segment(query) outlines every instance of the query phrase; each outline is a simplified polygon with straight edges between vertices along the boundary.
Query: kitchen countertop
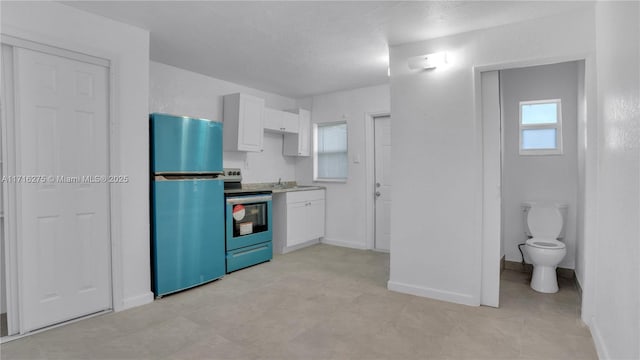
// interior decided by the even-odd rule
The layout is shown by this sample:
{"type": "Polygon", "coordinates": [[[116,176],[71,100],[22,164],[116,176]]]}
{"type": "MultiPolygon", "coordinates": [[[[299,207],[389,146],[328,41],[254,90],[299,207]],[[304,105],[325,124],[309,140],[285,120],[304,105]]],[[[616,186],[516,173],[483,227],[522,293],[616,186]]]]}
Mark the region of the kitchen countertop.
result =
{"type": "Polygon", "coordinates": [[[243,189],[260,191],[261,190],[270,190],[274,193],[282,193],[296,191],[301,191],[318,190],[325,189],[325,186],[307,185],[299,185],[294,181],[290,181],[286,182],[282,182],[281,184],[275,183],[258,183],[242,184],[243,189]]]}

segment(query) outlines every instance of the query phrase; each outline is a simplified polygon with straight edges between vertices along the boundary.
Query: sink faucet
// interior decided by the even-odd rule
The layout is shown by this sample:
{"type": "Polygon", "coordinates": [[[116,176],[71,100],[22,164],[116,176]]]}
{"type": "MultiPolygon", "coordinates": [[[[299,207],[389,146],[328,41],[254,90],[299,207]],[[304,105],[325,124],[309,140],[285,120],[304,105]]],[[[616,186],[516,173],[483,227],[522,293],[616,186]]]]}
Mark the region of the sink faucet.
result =
{"type": "Polygon", "coordinates": [[[281,178],[279,178],[278,181],[278,186],[281,186],[281,178]]]}

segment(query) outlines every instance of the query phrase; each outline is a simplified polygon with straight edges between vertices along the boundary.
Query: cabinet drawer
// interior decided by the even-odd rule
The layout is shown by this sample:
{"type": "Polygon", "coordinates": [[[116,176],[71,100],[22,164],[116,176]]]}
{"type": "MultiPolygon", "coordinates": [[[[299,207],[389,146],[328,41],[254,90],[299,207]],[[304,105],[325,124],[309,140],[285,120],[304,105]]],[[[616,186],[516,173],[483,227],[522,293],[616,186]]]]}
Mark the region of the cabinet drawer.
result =
{"type": "Polygon", "coordinates": [[[321,200],[325,198],[325,194],[324,190],[310,190],[306,191],[302,191],[286,192],[286,200],[287,204],[291,203],[300,202],[306,201],[321,200]]]}
{"type": "Polygon", "coordinates": [[[227,273],[260,263],[271,260],[273,255],[272,242],[268,240],[268,242],[242,248],[236,250],[228,251],[226,257],[226,271],[227,273]]]}

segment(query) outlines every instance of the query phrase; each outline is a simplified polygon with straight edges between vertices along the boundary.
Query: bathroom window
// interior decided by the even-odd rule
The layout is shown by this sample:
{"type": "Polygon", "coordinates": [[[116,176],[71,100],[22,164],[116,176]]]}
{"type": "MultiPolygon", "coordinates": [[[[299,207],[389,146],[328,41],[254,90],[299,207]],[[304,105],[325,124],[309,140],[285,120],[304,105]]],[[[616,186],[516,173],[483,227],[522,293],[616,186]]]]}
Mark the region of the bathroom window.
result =
{"type": "Polygon", "coordinates": [[[347,134],[347,126],[346,122],[336,122],[330,123],[314,124],[314,181],[327,181],[346,182],[348,174],[348,157],[347,134]]]}
{"type": "Polygon", "coordinates": [[[520,101],[520,121],[519,129],[520,155],[557,155],[562,154],[562,138],[561,99],[554,99],[552,100],[526,101],[520,101]]]}

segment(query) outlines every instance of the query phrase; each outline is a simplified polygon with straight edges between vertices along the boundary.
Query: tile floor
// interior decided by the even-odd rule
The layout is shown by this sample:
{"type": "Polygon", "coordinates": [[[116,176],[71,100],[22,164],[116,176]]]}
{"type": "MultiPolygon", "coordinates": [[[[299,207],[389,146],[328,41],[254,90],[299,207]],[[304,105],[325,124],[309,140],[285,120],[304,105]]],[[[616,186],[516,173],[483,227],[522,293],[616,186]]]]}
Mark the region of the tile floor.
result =
{"type": "Polygon", "coordinates": [[[559,293],[551,295],[539,294],[528,288],[527,275],[511,270],[504,271],[501,284],[501,308],[473,307],[453,304],[386,291],[389,258],[388,254],[322,245],[318,245],[275,258],[272,262],[239,271],[212,283],[156,301],[151,304],[121,312],[102,315],[3,344],[0,348],[1,359],[336,359],[596,359],[597,355],[588,329],[579,319],[579,297],[570,281],[562,281],[559,293]]]}

